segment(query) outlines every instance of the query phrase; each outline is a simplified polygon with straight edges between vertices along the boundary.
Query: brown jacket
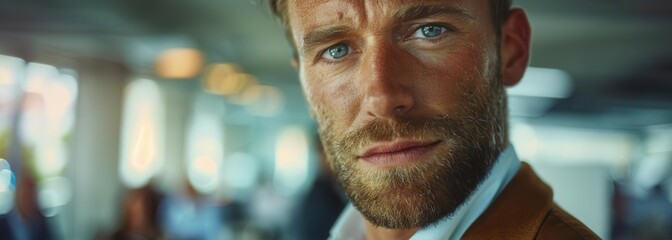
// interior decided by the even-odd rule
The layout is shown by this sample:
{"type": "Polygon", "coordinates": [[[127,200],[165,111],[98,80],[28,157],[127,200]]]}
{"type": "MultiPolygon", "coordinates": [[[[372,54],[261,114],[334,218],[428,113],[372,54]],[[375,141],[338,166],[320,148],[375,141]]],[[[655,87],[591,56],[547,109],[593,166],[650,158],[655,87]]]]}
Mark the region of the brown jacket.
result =
{"type": "Polygon", "coordinates": [[[599,237],[582,223],[566,212],[553,202],[553,194],[551,188],[540,180],[527,163],[522,163],[521,168],[513,179],[488,208],[467,230],[462,239],[564,239],[599,239],[599,237]]]}

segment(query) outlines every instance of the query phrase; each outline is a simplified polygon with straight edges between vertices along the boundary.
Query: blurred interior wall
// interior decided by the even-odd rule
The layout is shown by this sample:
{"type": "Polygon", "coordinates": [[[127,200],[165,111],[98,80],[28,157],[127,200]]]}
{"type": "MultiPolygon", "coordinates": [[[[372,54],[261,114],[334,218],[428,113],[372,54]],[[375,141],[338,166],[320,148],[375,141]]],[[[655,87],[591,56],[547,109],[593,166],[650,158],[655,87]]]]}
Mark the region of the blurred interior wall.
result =
{"type": "Polygon", "coordinates": [[[112,61],[97,59],[77,59],[80,92],[77,109],[76,127],[73,136],[72,160],[69,166],[69,176],[75,189],[72,203],[68,207],[65,212],[72,221],[65,221],[67,224],[64,239],[92,239],[101,226],[116,226],[119,196],[121,188],[118,178],[118,168],[120,133],[120,128],[123,90],[129,75],[128,69],[122,65],[112,61]]]}
{"type": "Polygon", "coordinates": [[[185,144],[186,135],[185,128],[191,114],[191,103],[193,100],[194,91],[190,91],[194,86],[193,81],[183,81],[176,80],[172,81],[162,81],[158,82],[164,98],[162,101],[165,105],[165,119],[158,119],[165,122],[165,164],[162,169],[158,174],[155,184],[164,192],[176,192],[183,189],[175,189],[177,185],[180,187],[184,186],[186,177],[184,172],[185,144]]]}
{"type": "Polygon", "coordinates": [[[553,191],[554,201],[565,210],[581,221],[603,239],[610,239],[611,208],[612,185],[610,171],[608,166],[601,164],[554,164],[546,162],[536,162],[532,164],[535,170],[544,181],[551,186],[553,191]]]}

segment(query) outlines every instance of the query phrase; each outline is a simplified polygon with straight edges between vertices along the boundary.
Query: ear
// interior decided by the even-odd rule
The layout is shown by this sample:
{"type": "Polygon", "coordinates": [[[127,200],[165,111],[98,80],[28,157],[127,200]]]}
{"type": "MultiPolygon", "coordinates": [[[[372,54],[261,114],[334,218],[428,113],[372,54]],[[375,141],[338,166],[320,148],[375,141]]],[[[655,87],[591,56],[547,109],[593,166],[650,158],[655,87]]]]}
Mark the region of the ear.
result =
{"type": "Polygon", "coordinates": [[[518,83],[523,76],[528,65],[530,49],[531,30],[528,19],[525,13],[522,9],[513,9],[509,11],[508,16],[501,28],[501,58],[502,64],[501,66],[502,80],[505,86],[512,86],[518,83]]]}

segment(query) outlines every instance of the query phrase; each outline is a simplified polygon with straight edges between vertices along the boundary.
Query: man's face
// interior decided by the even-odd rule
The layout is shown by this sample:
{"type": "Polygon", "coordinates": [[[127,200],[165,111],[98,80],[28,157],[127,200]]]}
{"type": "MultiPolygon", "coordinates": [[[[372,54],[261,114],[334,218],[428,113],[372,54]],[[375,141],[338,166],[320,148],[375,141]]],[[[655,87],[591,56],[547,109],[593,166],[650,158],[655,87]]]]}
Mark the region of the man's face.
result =
{"type": "Polygon", "coordinates": [[[493,162],[505,144],[505,106],[499,74],[499,48],[487,0],[437,0],[433,1],[409,0],[335,0],[325,1],[303,0],[288,0],[289,22],[299,57],[300,76],[303,89],[319,127],[320,134],[330,163],[346,192],[357,209],[373,224],[388,228],[408,228],[423,227],[451,214],[460,206],[487,174],[493,162]]]}

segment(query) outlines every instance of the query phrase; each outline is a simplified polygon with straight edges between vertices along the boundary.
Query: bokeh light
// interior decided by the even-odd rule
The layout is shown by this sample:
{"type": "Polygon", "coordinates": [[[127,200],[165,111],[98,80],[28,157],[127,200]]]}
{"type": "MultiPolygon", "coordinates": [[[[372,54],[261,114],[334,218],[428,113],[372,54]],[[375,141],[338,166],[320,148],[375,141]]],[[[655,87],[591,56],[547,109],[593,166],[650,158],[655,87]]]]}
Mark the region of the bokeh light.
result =
{"type": "Polygon", "coordinates": [[[276,140],[275,158],[274,183],[279,191],[290,195],[298,192],[304,186],[308,179],[309,144],[308,137],[303,128],[296,126],[291,126],[281,130],[276,140]]]}
{"type": "Polygon", "coordinates": [[[25,62],[21,59],[4,55],[0,55],[0,85],[13,85],[19,82],[20,73],[19,69],[24,66],[25,62]]]}
{"type": "Polygon", "coordinates": [[[219,186],[220,180],[220,174],[224,155],[223,134],[223,130],[218,115],[209,111],[211,104],[216,104],[216,100],[203,95],[196,98],[193,117],[188,128],[188,133],[186,157],[186,163],[187,176],[190,183],[196,190],[202,193],[211,193],[219,186]]]}
{"type": "Polygon", "coordinates": [[[143,186],[162,169],[164,161],[164,123],[161,119],[165,119],[162,97],[159,87],[156,83],[150,80],[140,79],[129,84],[127,90],[124,105],[124,113],[122,133],[122,147],[121,158],[119,171],[123,182],[128,186],[134,188],[143,186]]]}
{"type": "Polygon", "coordinates": [[[229,96],[228,98],[229,102],[234,104],[241,105],[248,105],[254,103],[257,99],[260,93],[257,87],[257,79],[253,75],[242,73],[237,73],[234,77],[238,79],[237,81],[241,82],[241,87],[237,93],[229,96]]]}
{"type": "Polygon", "coordinates": [[[8,56],[0,55],[0,137],[10,124],[11,116],[17,106],[16,105],[17,97],[21,88],[19,85],[23,75],[25,66],[25,62],[21,59],[8,56]]]}
{"type": "Polygon", "coordinates": [[[19,133],[24,144],[35,147],[40,141],[56,137],[57,128],[53,126],[57,124],[59,119],[49,118],[48,109],[53,109],[54,104],[49,100],[54,100],[52,93],[52,84],[60,75],[59,71],[54,66],[37,63],[29,63],[26,68],[27,74],[27,79],[25,83],[25,91],[24,100],[22,104],[22,115],[19,133]]]}
{"type": "Polygon", "coordinates": [[[60,174],[65,167],[67,163],[66,156],[67,156],[66,149],[62,141],[44,141],[36,146],[36,152],[37,156],[35,160],[36,162],[35,166],[37,171],[40,176],[56,176],[60,174]]]}
{"type": "Polygon", "coordinates": [[[74,110],[77,91],[77,83],[74,72],[70,70],[63,70],[63,73],[51,65],[31,63],[27,67],[27,79],[25,87],[26,92],[22,106],[22,115],[19,133],[24,144],[34,150],[37,157],[35,159],[39,177],[47,175],[53,176],[59,174],[67,163],[67,151],[64,145],[63,139],[70,131],[74,123],[74,110]]]}
{"type": "Polygon", "coordinates": [[[21,105],[22,113],[19,126],[19,135],[23,143],[27,146],[35,146],[40,140],[47,139],[49,136],[48,126],[44,105],[44,100],[41,94],[33,93],[26,93],[24,96],[24,100],[21,105]]]}
{"type": "Polygon", "coordinates": [[[60,75],[52,79],[47,83],[48,91],[42,93],[45,101],[45,112],[49,126],[53,135],[57,136],[61,136],[69,133],[74,123],[74,111],[71,110],[74,108],[78,90],[76,77],[73,71],[65,70],[60,75]]]}
{"type": "Polygon", "coordinates": [[[276,116],[280,114],[283,110],[284,106],[284,99],[282,93],[278,88],[271,86],[262,85],[258,85],[253,87],[254,89],[250,90],[250,94],[254,94],[250,97],[254,102],[246,106],[246,108],[251,114],[259,116],[270,117],[276,116]]]}
{"type": "Polygon", "coordinates": [[[0,215],[5,214],[12,210],[14,206],[14,192],[16,181],[15,176],[11,170],[9,163],[5,159],[0,158],[0,215]]]}
{"type": "Polygon", "coordinates": [[[243,88],[244,84],[244,79],[240,78],[238,74],[242,73],[240,69],[237,65],[232,64],[220,63],[218,64],[214,64],[209,67],[205,75],[202,83],[203,85],[203,89],[207,92],[221,95],[225,96],[237,93],[243,88]]]}
{"type": "Polygon", "coordinates": [[[256,83],[256,78],[249,74],[239,72],[231,75],[219,82],[217,89],[224,95],[232,95],[241,94],[244,90],[250,86],[254,86],[256,83]]]}
{"type": "Polygon", "coordinates": [[[188,48],[176,48],[163,51],[157,58],[155,69],[157,75],[164,78],[173,79],[180,79],[191,78],[197,76],[203,67],[204,61],[204,57],[200,50],[188,48]]]}
{"type": "Polygon", "coordinates": [[[54,177],[52,178],[45,179],[40,182],[38,192],[38,202],[43,214],[47,217],[52,217],[58,214],[61,207],[67,204],[70,200],[72,196],[72,187],[68,178],[62,177],[54,177]]]}
{"type": "Polygon", "coordinates": [[[57,68],[53,66],[39,63],[29,63],[26,68],[27,72],[25,87],[25,91],[28,92],[42,94],[48,92],[50,87],[49,83],[54,79],[59,78],[60,74],[57,68]]]}

